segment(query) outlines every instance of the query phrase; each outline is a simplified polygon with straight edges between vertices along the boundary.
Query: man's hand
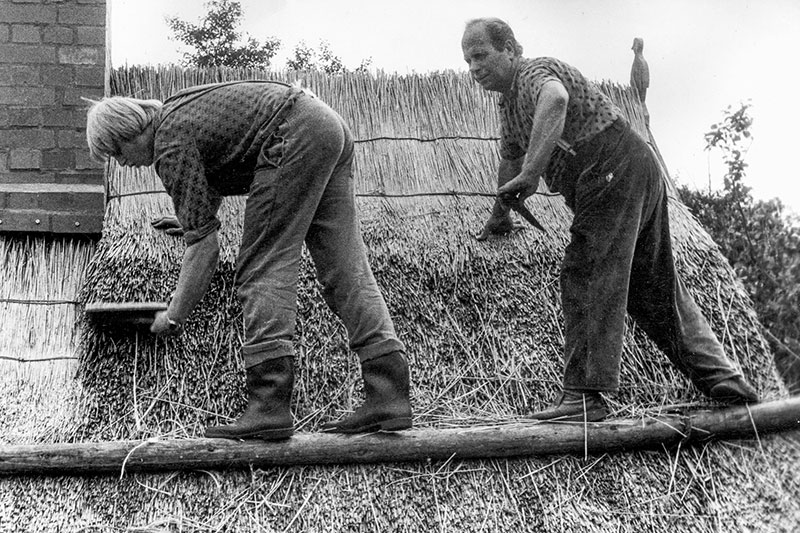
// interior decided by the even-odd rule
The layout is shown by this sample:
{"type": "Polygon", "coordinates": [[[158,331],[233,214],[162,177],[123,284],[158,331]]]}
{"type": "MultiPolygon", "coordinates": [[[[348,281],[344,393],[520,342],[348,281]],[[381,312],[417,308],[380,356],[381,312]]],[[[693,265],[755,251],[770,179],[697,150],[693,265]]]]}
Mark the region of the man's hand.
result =
{"type": "Polygon", "coordinates": [[[516,230],[522,229],[522,226],[513,222],[510,216],[506,215],[502,217],[492,215],[486,222],[482,231],[476,238],[479,241],[484,241],[491,237],[506,235],[516,230]]]}
{"type": "Polygon", "coordinates": [[[527,177],[523,174],[522,173],[498,188],[498,197],[504,203],[509,206],[515,203],[523,203],[525,199],[535,194],[538,188],[540,180],[538,176],[532,179],[527,177]]]}
{"type": "Polygon", "coordinates": [[[151,332],[157,335],[179,335],[183,330],[182,326],[174,322],[171,322],[166,311],[159,311],[156,315],[154,321],[150,328],[151,332]]]}
{"type": "Polygon", "coordinates": [[[180,236],[184,235],[184,231],[181,225],[178,221],[176,217],[166,216],[152,220],[151,225],[158,230],[163,230],[167,235],[180,236]]]}

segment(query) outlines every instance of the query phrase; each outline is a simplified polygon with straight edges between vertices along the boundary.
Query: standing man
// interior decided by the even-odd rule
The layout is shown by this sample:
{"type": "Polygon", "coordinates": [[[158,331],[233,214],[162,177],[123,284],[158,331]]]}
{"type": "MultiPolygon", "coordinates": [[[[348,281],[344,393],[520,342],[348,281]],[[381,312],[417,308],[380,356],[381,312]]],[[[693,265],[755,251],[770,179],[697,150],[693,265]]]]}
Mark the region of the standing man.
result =
{"type": "Polygon", "coordinates": [[[673,263],[665,187],[658,163],[646,142],[632,130],[619,109],[575,68],[554,58],[525,59],[509,25],[497,18],[468,21],[462,40],[463,53],[473,79],[488,91],[500,92],[501,139],[498,175],[498,197],[479,239],[508,232],[513,228],[508,207],[536,193],[541,176],[552,191],[561,193],[574,215],[560,277],[565,324],[564,389],[554,406],[531,415],[535,419],[598,421],[609,414],[601,395],[618,390],[625,314],[626,310],[667,356],[704,394],[724,403],[756,402],[757,394],[734,367],[677,274],[673,263]]]}
{"type": "Polygon", "coordinates": [[[113,157],[122,165],[153,165],[171,198],[187,244],[175,292],[166,311],[158,314],[150,330],[157,334],[179,334],[186,319],[205,293],[218,263],[219,247],[217,234],[220,224],[216,214],[224,195],[248,194],[235,282],[244,317],[244,357],[248,398],[247,410],[233,424],[207,428],[206,437],[277,440],[291,436],[294,427],[289,404],[294,384],[293,338],[296,316],[296,288],[302,247],[305,242],[313,258],[325,301],[346,325],[350,346],[360,358],[366,400],[350,417],[323,426],[326,431],[353,433],[410,428],[409,371],[404,351],[370,267],[356,214],[352,168],[354,139],[341,117],[310,93],[279,82],[230,82],[196,87],[179,92],[164,102],[115,97],[96,102],[88,112],[87,137],[92,156],[103,159],[113,157]]]}

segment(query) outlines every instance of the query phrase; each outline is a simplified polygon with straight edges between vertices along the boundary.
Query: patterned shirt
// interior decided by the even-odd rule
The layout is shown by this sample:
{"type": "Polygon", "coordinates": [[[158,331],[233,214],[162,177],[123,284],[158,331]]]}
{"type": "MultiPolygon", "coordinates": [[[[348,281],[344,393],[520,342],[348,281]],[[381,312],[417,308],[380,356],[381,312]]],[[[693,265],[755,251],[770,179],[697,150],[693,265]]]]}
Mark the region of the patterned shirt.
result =
{"type": "MultiPolygon", "coordinates": [[[[517,159],[525,155],[529,146],[534,114],[542,86],[548,81],[558,81],[564,86],[569,96],[564,129],[561,139],[571,146],[588,139],[604,130],[624,114],[595,85],[591,83],[575,68],[559,60],[552,58],[542,57],[533,59],[520,58],[511,89],[500,98],[501,132],[500,154],[503,159],[517,159]]],[[[552,176],[554,166],[558,165],[558,161],[563,154],[553,158],[546,174],[552,176]]],[[[552,180],[546,179],[549,185],[552,180]]]]}
{"type": "Polygon", "coordinates": [[[189,246],[221,227],[216,215],[221,203],[222,196],[247,193],[254,176],[259,154],[285,116],[300,89],[278,82],[252,81],[208,85],[193,87],[177,93],[165,101],[160,113],[155,119],[154,156],[155,168],[174,204],[175,214],[185,231],[185,240],[189,246]]]}

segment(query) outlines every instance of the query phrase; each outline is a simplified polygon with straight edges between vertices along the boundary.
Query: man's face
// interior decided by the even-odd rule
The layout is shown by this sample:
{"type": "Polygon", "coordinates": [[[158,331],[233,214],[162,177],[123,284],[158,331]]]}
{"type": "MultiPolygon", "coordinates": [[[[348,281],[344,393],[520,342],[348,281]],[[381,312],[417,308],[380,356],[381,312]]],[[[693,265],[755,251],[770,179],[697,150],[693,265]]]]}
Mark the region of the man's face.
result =
{"type": "Polygon", "coordinates": [[[118,142],[118,149],[116,153],[112,155],[120,165],[127,166],[147,166],[153,164],[153,139],[149,129],[132,139],[118,142]]]}
{"type": "Polygon", "coordinates": [[[505,92],[510,89],[513,81],[514,71],[513,60],[515,56],[511,43],[506,43],[504,49],[499,51],[494,48],[481,24],[467,28],[462,39],[462,50],[472,78],[476,81],[486,90],[490,91],[505,92]]]}

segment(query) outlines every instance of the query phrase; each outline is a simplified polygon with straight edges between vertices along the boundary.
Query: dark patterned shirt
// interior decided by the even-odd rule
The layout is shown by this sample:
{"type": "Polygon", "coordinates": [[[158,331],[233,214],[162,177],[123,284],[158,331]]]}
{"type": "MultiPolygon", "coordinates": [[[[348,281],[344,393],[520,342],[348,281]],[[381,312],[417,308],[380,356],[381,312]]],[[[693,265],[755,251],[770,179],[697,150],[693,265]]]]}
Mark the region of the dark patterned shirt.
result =
{"type": "Polygon", "coordinates": [[[544,57],[534,59],[520,58],[510,91],[500,98],[501,134],[500,155],[505,159],[517,159],[524,156],[529,145],[534,114],[542,86],[548,81],[558,81],[564,86],[569,96],[567,111],[562,140],[571,145],[587,140],[611,125],[623,113],[595,85],[590,82],[575,68],[557,59],[544,57]]]}
{"type": "Polygon", "coordinates": [[[216,215],[222,196],[247,193],[254,176],[259,153],[283,119],[300,89],[279,82],[253,81],[199,86],[184,90],[166,100],[160,114],[155,120],[154,157],[155,168],[174,204],[175,214],[185,231],[186,243],[191,245],[221,227],[216,215]]]}

